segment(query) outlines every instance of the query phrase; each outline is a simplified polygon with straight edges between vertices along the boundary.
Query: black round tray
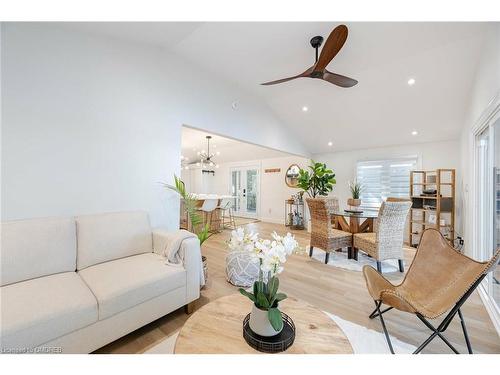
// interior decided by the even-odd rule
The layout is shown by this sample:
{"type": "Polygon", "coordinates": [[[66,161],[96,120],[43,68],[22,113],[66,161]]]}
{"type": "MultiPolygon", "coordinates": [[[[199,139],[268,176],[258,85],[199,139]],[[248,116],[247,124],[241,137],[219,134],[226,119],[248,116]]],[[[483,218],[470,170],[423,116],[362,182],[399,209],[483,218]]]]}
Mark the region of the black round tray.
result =
{"type": "Polygon", "coordinates": [[[261,336],[253,332],[249,326],[250,314],[245,317],[243,323],[243,336],[246,342],[252,347],[260,352],[271,353],[276,353],[285,351],[293,344],[295,337],[295,326],[291,318],[283,312],[281,312],[283,320],[283,329],[278,335],[267,337],[261,336]]]}

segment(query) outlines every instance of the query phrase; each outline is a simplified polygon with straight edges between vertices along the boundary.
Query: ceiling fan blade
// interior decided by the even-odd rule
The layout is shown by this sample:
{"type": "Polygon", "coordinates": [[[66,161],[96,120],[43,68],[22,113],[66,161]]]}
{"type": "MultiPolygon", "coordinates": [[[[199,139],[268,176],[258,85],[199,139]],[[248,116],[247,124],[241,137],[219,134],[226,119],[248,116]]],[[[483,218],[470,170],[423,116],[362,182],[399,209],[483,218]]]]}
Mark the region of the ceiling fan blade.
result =
{"type": "Polygon", "coordinates": [[[338,86],[342,87],[347,88],[355,86],[358,82],[357,80],[344,76],[334,73],[325,70],[322,79],[338,86]]]}
{"type": "Polygon", "coordinates": [[[339,25],[331,32],[324,46],[321,51],[319,58],[314,67],[314,71],[322,71],[338,53],[344,44],[347,38],[348,34],[348,30],[347,26],[343,25],[339,25]]]}
{"type": "Polygon", "coordinates": [[[298,75],[291,77],[281,79],[273,81],[262,83],[260,84],[263,85],[272,85],[281,83],[285,82],[298,78],[305,77],[309,77],[313,69],[313,67],[311,67],[304,72],[298,75]]]}

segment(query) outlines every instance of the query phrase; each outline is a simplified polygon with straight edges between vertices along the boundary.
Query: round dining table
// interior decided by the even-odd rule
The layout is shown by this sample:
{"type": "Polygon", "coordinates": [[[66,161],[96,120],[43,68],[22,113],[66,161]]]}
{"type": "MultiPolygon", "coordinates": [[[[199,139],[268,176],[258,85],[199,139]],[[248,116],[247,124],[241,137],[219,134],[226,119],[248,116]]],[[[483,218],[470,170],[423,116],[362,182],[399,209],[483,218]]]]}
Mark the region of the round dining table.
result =
{"type": "Polygon", "coordinates": [[[331,214],[333,217],[337,228],[350,233],[355,234],[355,233],[372,232],[374,231],[374,221],[378,216],[378,211],[372,210],[365,210],[361,212],[353,212],[344,210],[332,211],[331,214]],[[349,221],[346,220],[347,217],[349,221]]]}

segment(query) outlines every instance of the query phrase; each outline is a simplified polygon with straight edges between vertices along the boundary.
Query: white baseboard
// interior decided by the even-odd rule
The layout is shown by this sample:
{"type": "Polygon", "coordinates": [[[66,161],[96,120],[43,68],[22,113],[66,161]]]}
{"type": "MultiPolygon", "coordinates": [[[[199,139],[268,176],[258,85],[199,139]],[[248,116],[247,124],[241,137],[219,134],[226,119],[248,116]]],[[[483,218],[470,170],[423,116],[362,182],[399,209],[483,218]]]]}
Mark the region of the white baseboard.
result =
{"type": "Polygon", "coordinates": [[[492,299],[485,289],[483,285],[478,286],[478,292],[481,299],[490,317],[490,318],[500,338],[500,312],[496,303],[492,299]]]}
{"type": "Polygon", "coordinates": [[[259,220],[263,222],[278,224],[283,224],[283,219],[272,218],[268,217],[260,217],[259,220]]]}

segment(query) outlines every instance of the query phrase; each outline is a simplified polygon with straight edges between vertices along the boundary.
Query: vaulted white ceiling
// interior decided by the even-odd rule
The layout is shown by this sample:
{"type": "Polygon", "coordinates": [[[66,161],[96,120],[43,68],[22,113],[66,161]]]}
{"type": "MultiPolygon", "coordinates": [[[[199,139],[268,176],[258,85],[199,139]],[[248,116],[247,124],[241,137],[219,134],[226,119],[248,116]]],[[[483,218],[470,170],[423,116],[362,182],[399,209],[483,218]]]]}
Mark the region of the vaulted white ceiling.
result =
{"type": "Polygon", "coordinates": [[[291,135],[298,136],[311,153],[453,139],[457,139],[462,128],[484,34],[489,25],[479,23],[347,23],[349,34],[346,44],[327,69],[357,79],[360,83],[353,88],[343,89],[323,81],[303,78],[276,86],[261,86],[260,83],[297,74],[314,64],[314,51],[308,41],[315,35],[327,36],[338,23],[274,23],[131,23],[77,24],[78,28],[164,47],[199,66],[209,74],[225,79],[262,98],[291,131],[291,135]],[[412,76],[417,82],[411,87],[406,83],[412,76]],[[413,130],[419,131],[417,136],[410,135],[413,130]],[[309,107],[307,112],[302,111],[303,106],[309,107]],[[333,147],[326,145],[331,140],[333,147]]]}

